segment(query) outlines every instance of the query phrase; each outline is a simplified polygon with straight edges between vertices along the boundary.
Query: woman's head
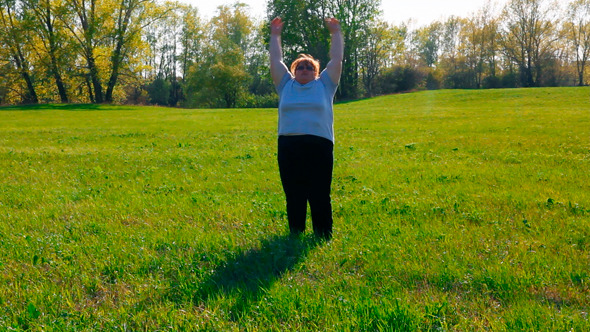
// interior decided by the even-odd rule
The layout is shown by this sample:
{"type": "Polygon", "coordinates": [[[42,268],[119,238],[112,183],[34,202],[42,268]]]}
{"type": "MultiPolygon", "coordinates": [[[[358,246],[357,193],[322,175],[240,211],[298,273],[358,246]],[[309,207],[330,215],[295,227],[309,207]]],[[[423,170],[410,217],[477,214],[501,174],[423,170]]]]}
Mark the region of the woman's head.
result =
{"type": "Polygon", "coordinates": [[[295,77],[296,81],[302,84],[305,84],[316,79],[319,75],[320,65],[318,60],[314,59],[311,55],[305,54],[301,54],[291,65],[291,71],[295,77]]]}

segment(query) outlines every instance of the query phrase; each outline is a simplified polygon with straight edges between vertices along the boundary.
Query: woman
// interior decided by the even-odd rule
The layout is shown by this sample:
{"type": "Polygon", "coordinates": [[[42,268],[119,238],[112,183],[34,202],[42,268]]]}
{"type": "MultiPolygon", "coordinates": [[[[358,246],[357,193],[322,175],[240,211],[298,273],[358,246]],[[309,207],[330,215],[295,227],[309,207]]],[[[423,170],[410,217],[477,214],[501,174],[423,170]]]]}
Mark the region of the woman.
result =
{"type": "Polygon", "coordinates": [[[339,21],[334,18],[326,19],[327,27],[331,35],[330,60],[320,75],[319,61],[308,55],[301,55],[292,63],[289,71],[282,60],[281,35],[284,23],[280,18],[274,18],[271,23],[270,57],[271,63],[271,75],[279,96],[278,157],[280,175],[287,202],[287,215],[291,234],[297,235],[305,231],[305,223],[308,201],[310,206],[314,233],[318,236],[327,239],[331,239],[333,225],[330,191],[332,177],[334,136],[333,129],[333,100],[341,74],[344,45],[339,21]]]}

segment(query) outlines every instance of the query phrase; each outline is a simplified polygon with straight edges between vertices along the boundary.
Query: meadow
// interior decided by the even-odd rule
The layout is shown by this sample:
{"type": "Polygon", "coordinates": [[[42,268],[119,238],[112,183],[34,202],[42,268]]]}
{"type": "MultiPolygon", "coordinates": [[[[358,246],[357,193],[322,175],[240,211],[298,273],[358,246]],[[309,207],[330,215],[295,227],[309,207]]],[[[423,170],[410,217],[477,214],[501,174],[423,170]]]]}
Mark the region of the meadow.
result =
{"type": "Polygon", "coordinates": [[[300,239],[290,238],[276,159],[276,109],[202,110],[121,106],[53,105],[0,108],[0,330],[59,331],[410,331],[589,331],[590,299],[590,87],[470,91],[464,90],[423,91],[337,104],[335,108],[335,167],[332,189],[335,229],[331,242],[314,239],[308,218],[308,232],[300,239]]]}

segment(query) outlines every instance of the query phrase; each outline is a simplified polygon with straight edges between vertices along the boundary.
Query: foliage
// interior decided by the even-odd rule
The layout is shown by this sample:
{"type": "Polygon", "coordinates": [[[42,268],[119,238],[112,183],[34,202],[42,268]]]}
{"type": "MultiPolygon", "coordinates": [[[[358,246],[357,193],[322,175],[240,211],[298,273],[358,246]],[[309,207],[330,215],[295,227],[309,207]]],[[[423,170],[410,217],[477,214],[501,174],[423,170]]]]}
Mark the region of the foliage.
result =
{"type": "Polygon", "coordinates": [[[590,278],[588,259],[590,252],[590,201],[588,87],[493,90],[445,90],[400,94],[335,105],[336,123],[335,164],[332,195],[335,221],[334,240],[318,243],[310,234],[298,239],[289,238],[283,197],[276,161],[276,109],[190,110],[173,108],[96,105],[45,105],[1,108],[0,137],[0,316],[0,330],[59,331],[102,330],[326,331],[449,330],[457,331],[522,330],[547,331],[589,331],[590,278]]]}
{"type": "Polygon", "coordinates": [[[0,104],[67,102],[80,103],[149,103],[148,90],[163,79],[170,85],[169,96],[153,99],[170,106],[199,107],[251,107],[276,105],[276,94],[270,77],[267,49],[268,21],[275,16],[283,16],[285,23],[283,41],[285,62],[290,63],[299,53],[312,53],[324,66],[328,60],[329,34],[323,22],[324,17],[334,16],[342,22],[345,45],[344,67],[336,100],[347,100],[399,90],[408,77],[391,77],[392,74],[418,73],[418,83],[407,85],[420,89],[457,88],[481,88],[584,85],[588,83],[587,62],[590,55],[590,6],[587,0],[570,0],[556,4],[550,0],[511,0],[501,9],[488,2],[477,12],[467,17],[451,17],[414,28],[411,20],[394,26],[378,12],[379,0],[275,0],[269,2],[265,20],[254,19],[249,13],[249,6],[240,2],[220,7],[214,17],[205,21],[199,14],[198,8],[176,2],[148,0],[0,0],[0,104]]]}
{"type": "Polygon", "coordinates": [[[6,74],[10,74],[14,70],[20,74],[27,91],[11,98],[13,103],[18,101],[35,103],[55,100],[57,95],[61,103],[70,101],[111,102],[123,100],[122,89],[117,89],[117,84],[132,85],[137,83],[136,75],[142,59],[144,43],[141,38],[141,33],[144,26],[160,18],[161,13],[151,0],[93,0],[87,1],[31,0],[4,0],[1,12],[3,18],[0,27],[6,34],[2,44],[10,50],[15,68],[7,68],[6,74]]]}
{"type": "Polygon", "coordinates": [[[268,56],[261,39],[261,29],[266,29],[268,25],[258,25],[246,14],[247,5],[237,3],[231,7],[222,5],[218,10],[218,15],[212,18],[207,27],[208,37],[204,39],[203,54],[192,65],[185,77],[185,85],[186,99],[183,106],[196,107],[226,107],[224,108],[270,106],[269,101],[276,99],[274,95],[274,87],[270,78],[267,60],[268,56]]]}
{"type": "Polygon", "coordinates": [[[440,22],[435,22],[427,26],[414,31],[413,37],[413,44],[419,57],[419,59],[424,66],[432,68],[438,61],[440,42],[441,44],[440,37],[442,26],[440,22]]]}

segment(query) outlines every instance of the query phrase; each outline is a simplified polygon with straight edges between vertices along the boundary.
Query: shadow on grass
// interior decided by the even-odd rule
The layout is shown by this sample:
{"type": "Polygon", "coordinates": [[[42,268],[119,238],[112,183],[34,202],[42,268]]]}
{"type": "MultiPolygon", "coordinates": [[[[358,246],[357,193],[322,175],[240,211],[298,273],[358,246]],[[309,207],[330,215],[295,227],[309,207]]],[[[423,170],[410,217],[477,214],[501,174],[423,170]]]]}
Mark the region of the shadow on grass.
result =
{"type": "Polygon", "coordinates": [[[140,110],[148,108],[156,108],[152,106],[141,107],[143,106],[108,104],[31,104],[29,105],[0,106],[0,112],[5,111],[20,111],[37,112],[57,110],[74,112],[79,111],[117,111],[140,110]]]}
{"type": "Polygon", "coordinates": [[[0,107],[0,111],[37,111],[58,110],[81,111],[97,110],[105,108],[103,105],[95,104],[32,104],[28,105],[22,105],[6,106],[0,107]]]}
{"type": "Polygon", "coordinates": [[[294,269],[297,264],[302,261],[313,248],[324,242],[312,236],[299,238],[287,236],[273,236],[263,241],[259,247],[239,252],[232,256],[222,264],[207,278],[201,284],[193,299],[196,304],[206,303],[219,297],[230,297],[235,299],[230,310],[230,317],[234,320],[238,319],[243,313],[247,311],[250,305],[259,301],[264,293],[285,273],[294,269]]]}

